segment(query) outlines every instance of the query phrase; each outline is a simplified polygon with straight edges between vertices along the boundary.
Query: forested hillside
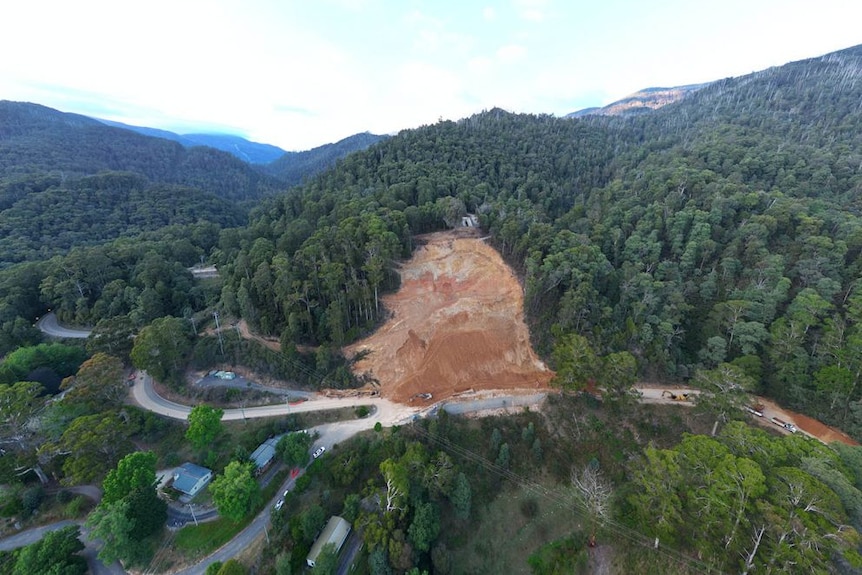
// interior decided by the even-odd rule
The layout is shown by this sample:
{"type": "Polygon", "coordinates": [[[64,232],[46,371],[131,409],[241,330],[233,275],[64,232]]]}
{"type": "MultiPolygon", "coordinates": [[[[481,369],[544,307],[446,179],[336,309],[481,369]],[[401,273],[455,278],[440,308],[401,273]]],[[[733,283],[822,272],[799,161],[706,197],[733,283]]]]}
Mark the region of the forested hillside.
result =
{"type": "MultiPolygon", "coordinates": [[[[405,132],[345,158],[336,168],[258,206],[248,227],[205,237],[187,233],[188,244],[157,248],[168,257],[182,247],[182,266],[209,255],[219,266],[224,280],[220,304],[226,312],[244,317],[263,332],[290,341],[340,346],[371,330],[380,319],[379,293],[397,287],[396,263],[413,249],[413,235],[455,225],[463,212],[476,212],[501,252],[523,276],[528,314],[539,351],[548,358],[577,341],[599,355],[626,350],[636,357],[642,377],[686,380],[698,370],[732,363],[746,372],[761,391],[862,436],[862,355],[858,354],[860,303],[855,290],[862,260],[862,228],[859,221],[860,47],[708,85],[682,101],[638,117],[565,119],[511,114],[498,110],[405,132]]],[[[237,219],[214,197],[187,193],[166,180],[176,162],[195,163],[175,143],[152,140],[153,162],[136,154],[149,181],[123,173],[64,181],[65,171],[11,182],[12,172],[25,173],[49,156],[57,141],[83,130],[82,148],[102,149],[104,141],[87,130],[123,131],[90,124],[92,120],[32,106],[10,119],[20,105],[5,102],[2,138],[5,167],[3,242],[23,258],[51,256],[85,240],[71,225],[51,240],[36,221],[64,197],[86,197],[96,202],[86,215],[65,208],[67,219],[86,223],[102,218],[117,229],[147,230],[143,222],[184,225],[203,211],[213,214],[198,229],[217,230],[237,219]]],[[[32,311],[54,306],[64,320],[90,324],[138,309],[136,325],[163,309],[176,313],[183,307],[169,297],[170,282],[161,282],[161,309],[139,293],[124,291],[123,304],[105,288],[113,281],[133,282],[140,263],[117,265],[127,254],[119,243],[25,268],[4,275],[6,302],[25,300],[27,305],[4,307],[4,334],[24,332],[32,311]]],[[[224,174],[197,155],[200,178],[224,174]]],[[[93,170],[108,157],[123,158],[122,148],[83,163],[93,170]]]]}
{"type": "Polygon", "coordinates": [[[100,244],[121,236],[132,237],[171,225],[188,225],[206,221],[222,227],[234,227],[246,223],[246,213],[232,202],[192,187],[174,184],[151,183],[139,175],[127,172],[103,172],[97,175],[65,180],[56,174],[10,182],[0,186],[0,261],[7,265],[14,262],[40,260],[68,252],[71,248],[100,244]]]}
{"type": "Polygon", "coordinates": [[[171,183],[198,187],[218,196],[235,201],[256,200],[281,188],[278,182],[259,173],[240,160],[225,152],[206,147],[184,148],[176,142],[141,135],[129,130],[111,127],[87,117],[64,113],[34,104],[2,101],[0,105],[0,178],[54,172],[67,176],[93,174],[103,170],[136,172],[155,182],[171,183]]]}
{"type": "MultiPolygon", "coordinates": [[[[380,326],[386,314],[380,296],[398,287],[397,267],[416,247],[418,234],[459,226],[464,213],[477,213],[484,233],[519,274],[534,345],[557,372],[556,384],[575,392],[591,382],[604,387],[602,402],[587,394],[551,394],[541,411],[475,419],[439,414],[335,445],[313,464],[273,518],[273,537],[260,557],[264,565],[299,568],[326,515],[340,513],[360,525],[369,572],[465,572],[499,562],[498,573],[527,557],[533,573],[576,573],[597,558],[622,573],[766,572],[857,573],[861,567],[862,479],[859,446],[826,446],[797,434],[780,437],[744,424],[748,392],[760,392],[862,438],[862,203],[862,46],[709,85],[673,104],[631,117],[562,118],[511,114],[499,109],[403,132],[338,161],[335,167],[282,193],[245,165],[219,152],[180,147],[35,106],[0,103],[0,248],[8,254],[0,273],[0,416],[6,457],[0,458],[9,515],[40,507],[25,483],[46,472],[68,484],[95,483],[141,444],[158,446],[159,469],[178,463],[178,429],[125,404],[124,363],[131,363],[183,394],[186,371],[228,363],[302,386],[345,387],[356,383],[338,350],[380,326]],[[701,388],[690,410],[638,403],[630,389],[636,373],[642,379],[701,388]],[[86,345],[42,345],[33,321],[50,308],[62,322],[95,327],[86,345]],[[281,345],[242,338],[239,323],[215,337],[203,324],[217,313],[227,323],[243,317],[261,335],[278,337],[281,345]],[[202,260],[217,265],[220,277],[198,281],[186,268],[202,260]],[[237,203],[257,199],[245,226],[237,203]],[[69,390],[62,400],[45,403],[41,393],[69,390]],[[587,545],[595,535],[601,552],[587,545]]],[[[217,474],[276,430],[278,423],[245,442],[218,441],[196,455],[214,461],[217,474]]],[[[23,556],[0,556],[0,565],[23,556]]]]}
{"type": "Polygon", "coordinates": [[[87,117],[59,112],[39,105],[2,101],[0,105],[0,267],[23,261],[37,261],[68,252],[73,247],[96,245],[121,237],[132,237],[167,226],[212,223],[220,228],[237,226],[246,222],[248,207],[265,195],[271,195],[284,185],[259,172],[227,153],[204,147],[186,149],[177,143],[105,125],[87,117]]]}
{"type": "Polygon", "coordinates": [[[291,186],[302,183],[303,179],[311,177],[333,166],[337,160],[354,152],[362,150],[386,138],[385,137],[365,132],[345,138],[335,143],[327,144],[303,152],[287,152],[277,159],[264,166],[264,171],[291,186]]]}
{"type": "Polygon", "coordinates": [[[221,246],[220,263],[227,277],[221,304],[271,334],[286,332],[294,341],[342,343],[375,326],[377,292],[395,287],[394,263],[411,249],[411,235],[455,224],[464,211],[476,212],[505,257],[523,274],[535,342],[544,354],[578,339],[551,336],[574,333],[586,336],[591,352],[629,351],[637,358],[642,377],[685,380],[697,370],[731,362],[751,376],[758,389],[862,436],[862,356],[858,352],[860,299],[854,291],[862,262],[862,226],[858,206],[862,48],[857,48],[709,85],[681,102],[634,118],[559,119],[546,116],[516,116],[496,109],[456,122],[444,122],[403,133],[345,161],[306,185],[267,202],[257,211],[240,241],[221,246]]]}

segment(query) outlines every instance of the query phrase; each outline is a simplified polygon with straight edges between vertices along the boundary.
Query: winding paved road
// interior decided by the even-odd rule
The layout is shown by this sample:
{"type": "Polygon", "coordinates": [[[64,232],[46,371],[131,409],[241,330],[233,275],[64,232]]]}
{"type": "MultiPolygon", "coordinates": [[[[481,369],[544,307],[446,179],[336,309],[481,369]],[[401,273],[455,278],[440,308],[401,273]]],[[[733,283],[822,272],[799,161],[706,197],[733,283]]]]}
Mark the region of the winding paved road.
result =
{"type": "Polygon", "coordinates": [[[49,312],[38,320],[36,326],[44,333],[53,337],[79,339],[86,339],[90,334],[92,330],[73,329],[64,327],[60,325],[54,312],[49,312]]]}
{"type": "MultiPolygon", "coordinates": [[[[373,409],[369,417],[320,425],[310,429],[320,434],[312,448],[325,447],[329,449],[362,431],[373,428],[378,421],[386,427],[405,424],[426,413],[432,413],[441,408],[451,413],[462,413],[532,404],[542,401],[546,394],[541,393],[527,396],[477,397],[430,407],[425,409],[397,404],[379,397],[326,398],[314,393],[311,399],[296,405],[283,404],[224,410],[223,420],[235,420],[277,416],[367,405],[373,409]]],[[[216,561],[225,561],[235,556],[265,534],[274,503],[286,489],[292,489],[297,477],[287,479],[273,498],[243,531],[211,555],[180,571],[175,575],[202,575],[208,565],[216,561]]],[[[191,407],[167,400],[155,391],[151,377],[143,372],[137,372],[131,391],[131,399],[143,408],[172,419],[187,420],[191,407]]],[[[14,536],[0,541],[0,549],[13,548],[38,540],[45,532],[59,528],[72,522],[63,522],[14,536]]],[[[662,397],[663,388],[637,387],[642,402],[688,404],[662,397]]],[[[107,567],[91,564],[97,573],[114,574],[123,572],[118,565],[107,567]]],[[[40,328],[47,333],[57,321],[46,318],[40,328]]],[[[92,544],[88,542],[86,554],[92,563],[95,553],[92,544]]],[[[696,393],[698,390],[673,389],[677,392],[696,393]]],[[[83,331],[65,330],[78,334],[83,331]]]]}
{"type": "MultiPolygon", "coordinates": [[[[356,407],[362,405],[372,405],[375,409],[371,416],[360,420],[347,421],[337,423],[353,430],[353,434],[364,429],[372,429],[378,420],[384,426],[399,425],[410,421],[413,415],[419,413],[420,409],[404,406],[379,397],[359,398],[329,398],[314,396],[313,398],[293,406],[288,403],[254,407],[226,409],[222,418],[225,422],[264,417],[270,417],[335,409],[356,407]]],[[[168,400],[158,395],[152,385],[152,378],[143,372],[137,373],[132,390],[132,399],[140,406],[161,415],[175,419],[187,420],[192,407],[168,400]]]]}

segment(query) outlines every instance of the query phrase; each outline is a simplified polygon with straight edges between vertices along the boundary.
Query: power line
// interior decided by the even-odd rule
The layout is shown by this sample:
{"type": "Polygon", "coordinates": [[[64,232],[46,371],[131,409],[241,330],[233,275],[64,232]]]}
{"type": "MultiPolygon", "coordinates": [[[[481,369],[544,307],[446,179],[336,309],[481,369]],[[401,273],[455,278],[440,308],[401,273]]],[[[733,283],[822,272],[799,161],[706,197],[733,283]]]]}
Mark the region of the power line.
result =
{"type": "MultiPolygon", "coordinates": [[[[412,425],[411,430],[455,454],[478,464],[490,471],[539,496],[549,500],[559,505],[569,506],[585,521],[589,519],[589,514],[585,504],[576,498],[567,499],[540,485],[510,470],[496,464],[481,455],[454,443],[443,437],[430,432],[419,425],[412,425]]],[[[706,573],[723,574],[721,570],[664,545],[656,547],[654,539],[643,534],[638,531],[611,519],[602,519],[601,523],[617,535],[628,541],[662,554],[669,559],[706,573]]]]}

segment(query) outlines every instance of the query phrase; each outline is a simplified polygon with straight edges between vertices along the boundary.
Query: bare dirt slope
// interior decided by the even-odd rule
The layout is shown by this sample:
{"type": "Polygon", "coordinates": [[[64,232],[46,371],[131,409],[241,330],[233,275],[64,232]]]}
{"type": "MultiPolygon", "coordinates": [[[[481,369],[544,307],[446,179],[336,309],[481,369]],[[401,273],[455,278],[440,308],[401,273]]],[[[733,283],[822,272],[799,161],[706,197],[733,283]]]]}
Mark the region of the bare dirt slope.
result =
{"type": "Polygon", "coordinates": [[[553,374],[533,352],[523,314],[523,291],[515,276],[496,251],[479,238],[475,229],[462,229],[425,235],[416,238],[422,245],[400,269],[401,287],[397,293],[385,297],[382,302],[392,317],[371,336],[344,349],[347,358],[365,350],[369,354],[354,365],[356,375],[366,375],[378,381],[382,395],[398,402],[425,403],[417,394],[431,393],[436,402],[463,391],[546,389],[553,374]]]}

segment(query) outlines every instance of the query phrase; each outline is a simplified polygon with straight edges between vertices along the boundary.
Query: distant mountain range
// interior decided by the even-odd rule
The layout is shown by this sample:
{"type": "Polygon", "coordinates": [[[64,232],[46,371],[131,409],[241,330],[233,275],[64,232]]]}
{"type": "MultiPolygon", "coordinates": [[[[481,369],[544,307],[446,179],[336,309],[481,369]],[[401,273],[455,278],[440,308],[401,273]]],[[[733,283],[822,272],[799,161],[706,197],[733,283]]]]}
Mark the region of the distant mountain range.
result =
{"type": "Polygon", "coordinates": [[[332,166],[336,160],[352,152],[361,150],[387,137],[366,132],[353,135],[334,143],[325,144],[306,151],[288,152],[274,145],[250,141],[239,136],[219,133],[206,134],[202,133],[180,134],[160,129],[130,125],[118,122],[95,118],[100,122],[110,126],[130,130],[143,135],[176,141],[186,148],[205,146],[227,152],[250,164],[264,166],[263,171],[291,185],[299,184],[306,177],[311,176],[332,166]]]}
{"type": "Polygon", "coordinates": [[[240,159],[251,164],[267,164],[283,156],[286,152],[278,146],[250,141],[239,136],[215,133],[211,134],[196,133],[188,134],[179,134],[169,131],[147,127],[135,126],[103,119],[94,118],[98,121],[110,126],[127,129],[144,135],[176,141],[187,148],[198,146],[206,146],[228,152],[240,159]]]}
{"type": "Polygon", "coordinates": [[[574,118],[592,115],[619,116],[628,116],[647,112],[681,100],[704,87],[709,83],[695,84],[673,87],[653,87],[644,89],[603,107],[591,107],[568,114],[564,117],[574,118]]]}

